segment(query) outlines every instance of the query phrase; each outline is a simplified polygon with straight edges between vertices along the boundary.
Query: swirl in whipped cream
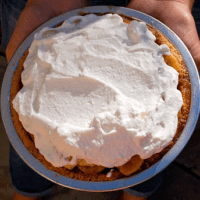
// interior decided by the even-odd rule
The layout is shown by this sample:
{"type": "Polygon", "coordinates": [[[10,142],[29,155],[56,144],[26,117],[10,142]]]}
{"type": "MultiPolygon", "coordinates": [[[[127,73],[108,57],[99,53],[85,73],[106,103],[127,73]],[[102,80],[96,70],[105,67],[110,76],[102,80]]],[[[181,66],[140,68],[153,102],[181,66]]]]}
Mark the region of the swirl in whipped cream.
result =
{"type": "Polygon", "coordinates": [[[164,62],[162,54],[170,54],[169,48],[165,45],[158,46],[155,42],[155,37],[147,28],[145,23],[133,20],[129,25],[124,23],[122,18],[116,14],[108,14],[101,16],[91,14],[84,16],[76,16],[68,19],[58,28],[45,28],[35,35],[34,40],[30,47],[28,56],[24,64],[24,70],[22,74],[23,87],[14,99],[13,104],[25,129],[35,136],[35,145],[48,161],[57,167],[76,164],[78,159],[83,159],[88,163],[109,167],[120,166],[124,164],[133,156],[137,154],[144,160],[154,154],[159,152],[171,142],[176,132],[178,119],[177,115],[182,105],[182,97],[180,92],[177,88],[178,80],[178,72],[164,62]]]}

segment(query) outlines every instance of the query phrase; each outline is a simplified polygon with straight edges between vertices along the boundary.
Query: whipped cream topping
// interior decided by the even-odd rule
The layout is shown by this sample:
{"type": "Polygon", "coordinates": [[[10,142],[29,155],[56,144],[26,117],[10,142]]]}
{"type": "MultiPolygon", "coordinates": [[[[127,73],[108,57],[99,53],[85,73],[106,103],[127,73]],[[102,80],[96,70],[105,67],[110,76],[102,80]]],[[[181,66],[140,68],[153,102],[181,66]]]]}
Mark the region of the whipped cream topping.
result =
{"type": "Polygon", "coordinates": [[[107,14],[103,16],[97,16],[93,14],[83,16],[76,16],[68,19],[58,28],[45,28],[35,35],[34,40],[30,47],[28,56],[24,64],[24,70],[21,75],[23,86],[13,101],[13,105],[25,129],[35,136],[35,145],[48,161],[57,167],[76,164],[78,159],[83,159],[88,163],[109,167],[120,166],[124,164],[134,155],[138,154],[143,160],[154,154],[159,152],[170,143],[174,136],[177,128],[177,115],[182,105],[182,97],[180,92],[177,88],[178,80],[178,72],[164,62],[162,54],[170,54],[169,48],[165,45],[158,46],[155,42],[155,37],[147,28],[145,22],[132,21],[129,25],[124,23],[122,18],[116,14],[107,14]]]}

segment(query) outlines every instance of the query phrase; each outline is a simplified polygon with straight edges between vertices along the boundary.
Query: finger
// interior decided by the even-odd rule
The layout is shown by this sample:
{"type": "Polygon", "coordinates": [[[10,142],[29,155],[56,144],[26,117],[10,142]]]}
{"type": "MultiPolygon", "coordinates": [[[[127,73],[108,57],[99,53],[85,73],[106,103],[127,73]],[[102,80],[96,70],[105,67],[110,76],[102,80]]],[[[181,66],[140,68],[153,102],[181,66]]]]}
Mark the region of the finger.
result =
{"type": "Polygon", "coordinates": [[[131,0],[129,4],[128,3],[127,8],[135,9],[136,10],[146,13],[146,14],[154,16],[154,13],[155,3],[156,5],[155,0],[139,0],[141,1],[135,0],[131,0]]]}
{"type": "Polygon", "coordinates": [[[196,64],[198,71],[200,71],[200,42],[198,37],[196,40],[197,42],[189,49],[194,60],[196,64]]]}

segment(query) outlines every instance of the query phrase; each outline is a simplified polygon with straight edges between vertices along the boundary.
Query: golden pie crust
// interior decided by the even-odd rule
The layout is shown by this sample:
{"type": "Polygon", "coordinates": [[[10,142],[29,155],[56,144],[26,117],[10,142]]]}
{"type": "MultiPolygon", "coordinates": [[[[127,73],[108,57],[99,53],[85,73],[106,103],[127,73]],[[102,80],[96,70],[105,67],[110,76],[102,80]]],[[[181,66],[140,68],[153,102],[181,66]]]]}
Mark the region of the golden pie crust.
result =
{"type": "MultiPolygon", "coordinates": [[[[18,92],[22,87],[21,78],[21,74],[23,70],[23,64],[28,54],[28,49],[24,54],[19,61],[16,71],[14,73],[10,93],[10,104],[12,120],[17,133],[24,145],[30,153],[42,163],[46,168],[64,176],[79,180],[90,181],[110,181],[122,178],[139,173],[144,170],[148,168],[160,160],[172,147],[178,139],[186,123],[189,114],[191,101],[191,86],[188,71],[184,62],[179,52],[167,38],[159,31],[152,27],[148,26],[149,30],[155,35],[156,39],[156,43],[160,45],[165,43],[170,49],[172,55],[168,56],[164,55],[165,62],[176,70],[177,70],[179,74],[179,78],[178,89],[181,91],[183,99],[183,105],[181,109],[178,114],[178,127],[175,135],[173,139],[170,144],[159,153],[154,154],[154,155],[147,159],[143,160],[137,155],[132,157],[132,159],[124,165],[117,168],[112,168],[112,174],[109,178],[107,175],[110,169],[102,166],[89,165],[83,160],[79,161],[78,166],[55,167],[44,158],[44,157],[34,145],[34,136],[26,131],[19,120],[19,116],[13,107],[12,102],[14,98],[18,92]]],[[[125,23],[130,23],[130,21],[134,20],[133,18],[125,15],[120,15],[123,19],[125,23]]],[[[80,13],[80,15],[85,15],[88,13],[80,13]]],[[[99,15],[103,15],[108,13],[97,14],[99,15]]],[[[56,27],[60,25],[59,23],[56,27]]]]}

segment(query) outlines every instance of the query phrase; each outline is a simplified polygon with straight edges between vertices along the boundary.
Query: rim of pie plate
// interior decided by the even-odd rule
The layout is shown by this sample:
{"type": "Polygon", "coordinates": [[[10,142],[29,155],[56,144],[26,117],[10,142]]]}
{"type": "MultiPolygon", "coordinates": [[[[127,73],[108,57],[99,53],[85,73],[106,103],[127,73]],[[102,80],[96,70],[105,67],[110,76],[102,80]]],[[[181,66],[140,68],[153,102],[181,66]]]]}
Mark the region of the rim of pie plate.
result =
{"type": "Polygon", "coordinates": [[[45,23],[28,36],[15,53],[8,66],[3,80],[1,94],[1,109],[2,117],[7,134],[11,143],[22,159],[34,170],[42,176],[62,186],[85,191],[101,192],[104,191],[113,191],[129,187],[140,183],[154,176],[167,167],[178,155],[187,143],[191,136],[196,125],[199,113],[200,95],[200,88],[198,72],[192,57],[183,42],[166,26],[157,20],[141,12],[131,9],[121,7],[107,6],[95,6],[91,7],[87,7],[71,11],[54,18],[45,23]],[[52,27],[67,19],[80,13],[106,13],[108,12],[127,15],[142,21],[159,30],[171,41],[181,54],[188,69],[191,83],[191,91],[192,89],[190,113],[185,127],[180,137],[176,143],[162,159],[152,166],[136,175],[125,178],[112,181],[100,182],[91,182],[76,180],[63,176],[53,171],[49,170],[39,162],[36,158],[32,156],[24,146],[14,128],[11,117],[9,100],[10,96],[9,94],[13,75],[16,69],[20,59],[23,54],[28,48],[32,42],[35,33],[45,27],[52,27]]]}

